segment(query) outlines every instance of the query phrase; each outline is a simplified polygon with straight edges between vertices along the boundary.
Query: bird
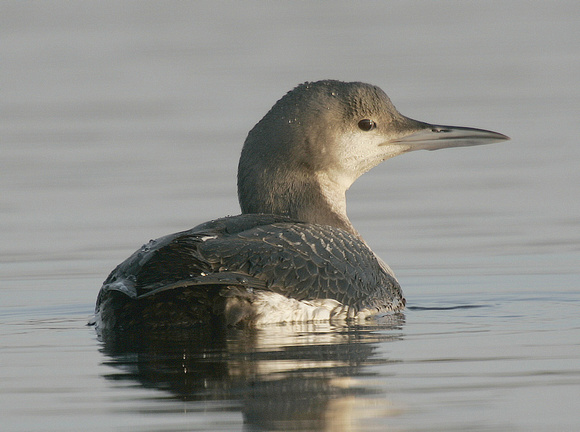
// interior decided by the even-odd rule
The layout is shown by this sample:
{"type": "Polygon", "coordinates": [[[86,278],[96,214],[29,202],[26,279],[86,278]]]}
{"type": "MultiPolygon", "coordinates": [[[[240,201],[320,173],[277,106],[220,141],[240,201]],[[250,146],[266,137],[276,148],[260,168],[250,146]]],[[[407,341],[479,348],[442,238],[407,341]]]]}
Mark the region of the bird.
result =
{"type": "Polygon", "coordinates": [[[385,92],[378,87],[367,83],[323,80],[302,83],[284,95],[250,131],[243,145],[238,167],[237,186],[241,214],[212,220],[191,229],[149,241],[113,270],[104,282],[99,292],[92,322],[101,330],[122,330],[205,325],[236,326],[256,326],[280,323],[343,320],[364,320],[375,315],[401,312],[407,304],[400,286],[391,268],[374,253],[349,220],[346,207],[346,192],[357,178],[385,160],[410,151],[481,145],[510,139],[506,135],[483,129],[437,125],[414,120],[399,113],[385,92]]]}

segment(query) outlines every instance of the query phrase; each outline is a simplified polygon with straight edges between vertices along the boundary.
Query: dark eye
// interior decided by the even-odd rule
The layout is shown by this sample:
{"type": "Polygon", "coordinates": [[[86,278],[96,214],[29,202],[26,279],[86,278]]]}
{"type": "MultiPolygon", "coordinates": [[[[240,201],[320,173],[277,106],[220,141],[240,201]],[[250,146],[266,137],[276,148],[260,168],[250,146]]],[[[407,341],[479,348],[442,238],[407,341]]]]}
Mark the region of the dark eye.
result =
{"type": "Polygon", "coordinates": [[[361,130],[366,131],[370,131],[376,128],[376,123],[373,121],[369,119],[363,119],[358,122],[358,126],[361,130]]]}

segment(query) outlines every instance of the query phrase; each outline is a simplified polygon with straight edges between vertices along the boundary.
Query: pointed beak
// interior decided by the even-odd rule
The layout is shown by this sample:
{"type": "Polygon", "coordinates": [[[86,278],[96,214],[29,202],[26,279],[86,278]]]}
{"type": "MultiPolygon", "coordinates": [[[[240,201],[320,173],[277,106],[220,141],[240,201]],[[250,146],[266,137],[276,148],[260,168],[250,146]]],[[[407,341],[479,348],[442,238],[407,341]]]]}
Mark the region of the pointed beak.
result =
{"type": "Polygon", "coordinates": [[[434,125],[413,120],[408,119],[412,125],[410,129],[409,134],[390,140],[388,144],[392,144],[401,145],[407,147],[406,152],[417,150],[435,150],[445,148],[471,146],[487,144],[511,139],[508,136],[495,132],[487,130],[465,127],[434,125]]]}

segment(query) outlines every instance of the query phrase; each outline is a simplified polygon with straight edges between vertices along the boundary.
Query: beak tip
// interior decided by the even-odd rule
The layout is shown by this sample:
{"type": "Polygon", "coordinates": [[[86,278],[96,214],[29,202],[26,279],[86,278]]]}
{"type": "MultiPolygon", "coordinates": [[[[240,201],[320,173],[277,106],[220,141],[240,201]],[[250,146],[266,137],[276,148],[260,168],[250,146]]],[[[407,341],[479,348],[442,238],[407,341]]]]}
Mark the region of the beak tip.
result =
{"type": "Polygon", "coordinates": [[[508,141],[512,139],[508,136],[504,134],[496,132],[493,133],[496,134],[497,137],[495,138],[499,141],[508,141]]]}

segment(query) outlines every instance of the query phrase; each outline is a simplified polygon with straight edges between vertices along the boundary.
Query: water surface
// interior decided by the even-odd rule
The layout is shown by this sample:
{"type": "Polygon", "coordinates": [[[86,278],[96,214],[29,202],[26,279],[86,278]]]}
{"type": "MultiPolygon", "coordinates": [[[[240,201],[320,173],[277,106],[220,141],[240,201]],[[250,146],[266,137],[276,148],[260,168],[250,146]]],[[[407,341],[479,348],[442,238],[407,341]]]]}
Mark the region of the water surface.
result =
{"type": "Polygon", "coordinates": [[[580,11],[577,2],[401,2],[265,3],[53,2],[49,3],[8,1],[0,5],[0,231],[0,420],[5,431],[375,430],[574,431],[580,426],[577,402],[580,386],[580,226],[578,116],[580,53],[576,29],[580,11]],[[367,81],[383,87],[403,114],[426,121],[494,129],[513,137],[510,142],[481,147],[409,154],[389,161],[362,177],[348,194],[350,218],[375,251],[396,271],[410,306],[403,314],[378,318],[361,327],[332,324],[270,327],[251,331],[234,329],[225,333],[184,332],[102,342],[87,324],[99,287],[111,269],[149,239],[191,227],[209,219],[239,212],[235,191],[237,158],[246,133],[280,96],[300,82],[326,78],[367,81]]]}

